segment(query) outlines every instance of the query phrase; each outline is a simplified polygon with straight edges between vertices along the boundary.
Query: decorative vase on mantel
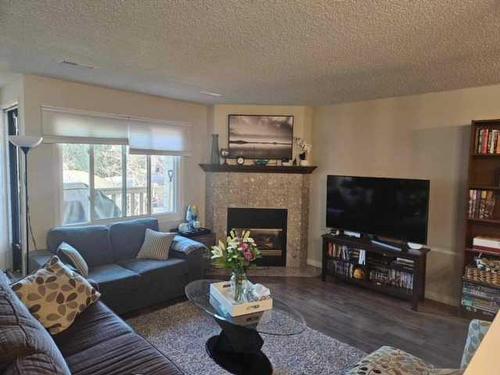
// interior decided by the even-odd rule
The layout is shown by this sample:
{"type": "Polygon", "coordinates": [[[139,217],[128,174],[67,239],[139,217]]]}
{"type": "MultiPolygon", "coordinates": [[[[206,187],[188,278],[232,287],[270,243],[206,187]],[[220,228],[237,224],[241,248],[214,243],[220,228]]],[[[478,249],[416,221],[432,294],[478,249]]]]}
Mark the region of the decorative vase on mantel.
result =
{"type": "Polygon", "coordinates": [[[299,155],[299,165],[302,166],[309,166],[310,164],[308,159],[307,158],[307,152],[304,152],[299,155]]]}
{"type": "Polygon", "coordinates": [[[212,134],[211,153],[211,158],[210,160],[211,164],[219,165],[220,163],[219,144],[219,135],[217,134],[212,134]]]}

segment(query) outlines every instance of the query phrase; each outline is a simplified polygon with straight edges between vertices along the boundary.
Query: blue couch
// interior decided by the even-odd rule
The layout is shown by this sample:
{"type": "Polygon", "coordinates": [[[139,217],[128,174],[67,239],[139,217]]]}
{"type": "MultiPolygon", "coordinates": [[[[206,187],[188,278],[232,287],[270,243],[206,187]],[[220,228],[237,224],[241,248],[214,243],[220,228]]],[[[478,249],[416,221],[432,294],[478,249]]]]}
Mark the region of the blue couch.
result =
{"type": "Polygon", "coordinates": [[[30,264],[32,268],[39,268],[56,252],[62,241],[66,242],[78,250],[89,266],[89,278],[97,284],[102,295],[101,300],[115,312],[121,314],[185,295],[184,288],[189,282],[203,277],[205,245],[178,235],[174,239],[169,252],[169,259],[163,260],[135,259],[144,241],[146,228],[158,231],[158,220],[151,218],[120,222],[109,225],[93,225],[73,227],[56,227],[48,232],[47,241],[47,250],[38,250],[30,253],[30,264]]]}

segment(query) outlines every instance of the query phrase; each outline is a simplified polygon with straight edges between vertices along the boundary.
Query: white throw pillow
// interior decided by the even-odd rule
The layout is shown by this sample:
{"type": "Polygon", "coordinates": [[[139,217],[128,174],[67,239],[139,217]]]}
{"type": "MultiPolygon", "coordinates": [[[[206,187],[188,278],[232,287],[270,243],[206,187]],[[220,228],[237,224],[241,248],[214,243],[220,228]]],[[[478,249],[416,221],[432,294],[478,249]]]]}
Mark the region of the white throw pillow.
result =
{"type": "Polygon", "coordinates": [[[136,257],[138,259],[145,259],[166,260],[168,257],[170,247],[176,234],[177,233],[169,233],[159,232],[152,230],[148,228],[145,233],[145,239],[139,252],[136,257]]]}

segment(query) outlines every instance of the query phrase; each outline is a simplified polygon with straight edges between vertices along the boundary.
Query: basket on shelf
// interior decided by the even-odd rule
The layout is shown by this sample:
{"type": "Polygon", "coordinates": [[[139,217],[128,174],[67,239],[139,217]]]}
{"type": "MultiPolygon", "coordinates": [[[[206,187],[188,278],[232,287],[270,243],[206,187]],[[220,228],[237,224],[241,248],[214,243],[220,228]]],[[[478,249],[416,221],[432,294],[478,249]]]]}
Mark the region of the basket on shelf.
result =
{"type": "Polygon", "coordinates": [[[496,286],[500,288],[500,274],[492,272],[481,270],[475,267],[467,266],[465,272],[464,279],[473,282],[479,282],[496,286]]]}

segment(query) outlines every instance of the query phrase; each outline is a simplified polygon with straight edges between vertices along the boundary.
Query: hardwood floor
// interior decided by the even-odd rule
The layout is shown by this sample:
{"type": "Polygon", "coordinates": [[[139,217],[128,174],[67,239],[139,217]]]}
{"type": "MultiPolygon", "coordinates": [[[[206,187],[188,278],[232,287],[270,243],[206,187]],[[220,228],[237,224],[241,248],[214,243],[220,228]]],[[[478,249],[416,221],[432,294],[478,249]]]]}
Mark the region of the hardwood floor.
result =
{"type": "Polygon", "coordinates": [[[408,302],[400,300],[345,284],[329,281],[323,282],[318,278],[280,277],[254,277],[251,281],[263,283],[271,289],[274,296],[278,296],[284,301],[301,312],[310,327],[332,337],[356,347],[368,353],[383,345],[390,345],[404,350],[440,367],[458,368],[460,361],[467,332],[468,320],[457,317],[453,311],[431,301],[426,301],[420,305],[418,312],[412,311],[408,302]]]}

